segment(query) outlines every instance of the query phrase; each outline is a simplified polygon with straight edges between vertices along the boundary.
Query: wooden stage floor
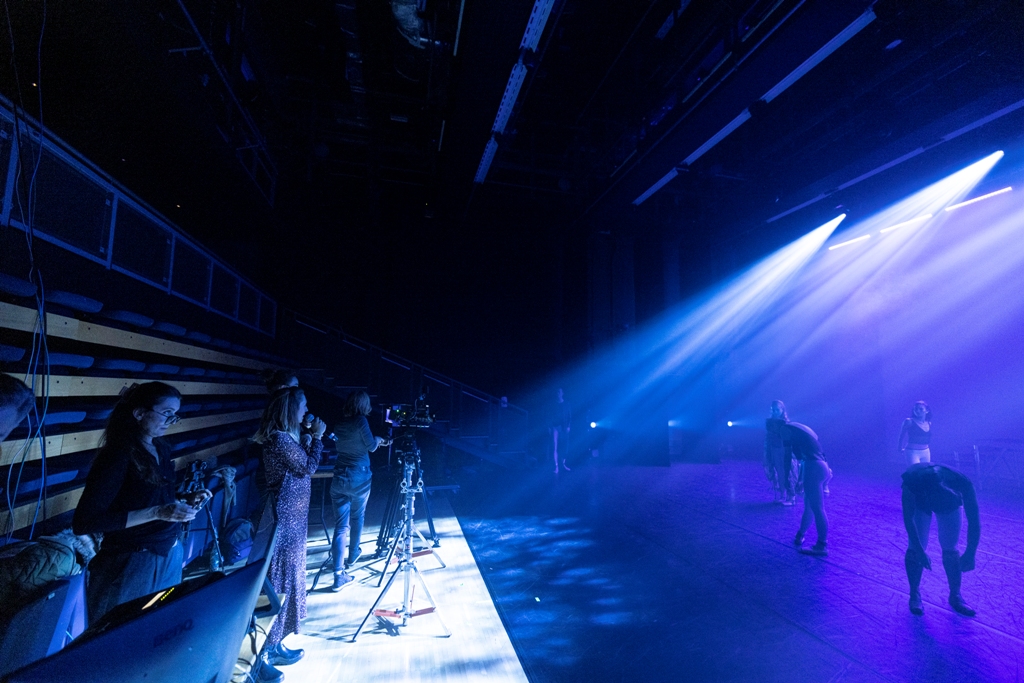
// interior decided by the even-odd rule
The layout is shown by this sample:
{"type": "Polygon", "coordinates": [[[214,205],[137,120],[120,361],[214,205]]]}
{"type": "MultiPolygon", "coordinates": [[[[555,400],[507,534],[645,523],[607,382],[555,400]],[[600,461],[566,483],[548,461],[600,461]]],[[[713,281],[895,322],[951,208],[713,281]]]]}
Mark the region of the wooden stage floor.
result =
{"type": "MultiPolygon", "coordinates": [[[[720,464],[676,464],[670,467],[583,466],[566,473],[481,471],[462,476],[462,492],[447,499],[431,497],[448,568],[423,573],[453,636],[438,639],[442,627],[432,615],[414,618],[402,636],[366,631],[354,645],[348,641],[379,592],[365,570],[355,573],[360,582],[338,594],[320,591],[309,596],[309,616],[300,635],[288,638],[287,646],[306,648],[306,659],[284,670],[290,681],[567,681],[866,682],[893,681],[945,683],[1024,681],[1024,496],[980,494],[982,532],[976,571],[964,574],[963,595],[979,614],[965,619],[949,609],[934,528],[929,552],[935,569],[923,577],[924,617],[910,615],[903,559],[906,541],[901,519],[898,475],[865,477],[837,471],[826,506],[831,526],[827,559],[799,555],[791,545],[802,508],[774,505],[759,462],[733,461],[720,464]]],[[[375,491],[367,521],[377,523],[382,496],[375,491]]],[[[322,533],[311,525],[311,549],[324,544],[322,533]]],[[[377,529],[366,527],[364,550],[372,549],[377,529]]],[[[311,552],[309,570],[315,571],[322,554],[311,552]]],[[[428,556],[418,562],[423,570],[436,566],[428,556]]]]}
{"type": "MultiPolygon", "coordinates": [[[[349,641],[382,589],[377,587],[377,577],[361,563],[352,572],[355,582],[336,594],[330,591],[332,572],[325,571],[315,591],[307,596],[308,615],[302,626],[303,633],[287,637],[285,646],[305,649],[307,655],[297,664],[281,668],[287,681],[315,683],[370,681],[383,683],[403,681],[456,683],[482,681],[526,682],[526,676],[492,601],[459,525],[445,497],[432,496],[431,502],[441,547],[435,550],[448,567],[442,569],[433,556],[417,557],[417,564],[451,636],[445,639],[439,619],[431,613],[413,618],[395,636],[381,629],[375,616],[371,618],[355,643],[349,641]]],[[[327,547],[324,535],[313,520],[318,517],[316,487],[311,522],[307,573],[309,586],[326,553],[316,551],[327,547]]],[[[394,607],[402,602],[402,580],[399,576],[380,607],[394,607]]],[[[363,553],[373,553],[379,526],[368,524],[363,533],[363,553]]],[[[414,609],[428,606],[415,579],[414,609]]],[[[380,495],[368,514],[367,521],[380,520],[380,495]]],[[[422,520],[418,525],[426,537],[428,525],[422,520]]]]}

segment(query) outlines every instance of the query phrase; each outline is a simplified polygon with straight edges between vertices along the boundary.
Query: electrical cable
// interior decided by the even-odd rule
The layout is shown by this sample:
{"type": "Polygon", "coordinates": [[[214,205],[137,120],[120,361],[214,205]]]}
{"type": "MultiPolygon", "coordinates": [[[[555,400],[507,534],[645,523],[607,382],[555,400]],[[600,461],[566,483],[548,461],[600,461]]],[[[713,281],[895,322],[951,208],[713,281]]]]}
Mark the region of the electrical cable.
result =
{"type": "MultiPolygon", "coordinates": [[[[33,538],[41,509],[46,520],[47,473],[45,425],[49,404],[50,368],[46,316],[45,289],[42,275],[36,264],[33,246],[35,221],[37,180],[43,152],[42,47],[46,29],[47,1],[42,1],[42,15],[37,50],[37,75],[35,85],[38,92],[38,149],[32,161],[32,170],[26,194],[28,207],[22,206],[22,192],[18,191],[24,181],[25,155],[22,132],[28,137],[32,131],[27,118],[18,114],[25,111],[23,92],[17,67],[15,39],[8,0],[4,0],[4,7],[11,50],[11,65],[19,103],[13,104],[14,130],[13,141],[17,154],[14,189],[14,197],[23,223],[29,262],[29,281],[36,285],[35,297],[37,320],[32,333],[31,351],[25,377],[27,383],[31,376],[30,389],[42,399],[42,412],[37,400],[31,412],[30,433],[22,450],[13,495],[10,483],[14,467],[13,461],[7,475],[6,500],[10,523],[6,540],[11,541],[15,532],[14,503],[33,442],[38,440],[40,449],[41,471],[41,483],[29,532],[29,539],[33,538]],[[34,434],[31,428],[34,421],[34,434]]],[[[6,228],[11,228],[13,210],[9,211],[6,228]]]]}

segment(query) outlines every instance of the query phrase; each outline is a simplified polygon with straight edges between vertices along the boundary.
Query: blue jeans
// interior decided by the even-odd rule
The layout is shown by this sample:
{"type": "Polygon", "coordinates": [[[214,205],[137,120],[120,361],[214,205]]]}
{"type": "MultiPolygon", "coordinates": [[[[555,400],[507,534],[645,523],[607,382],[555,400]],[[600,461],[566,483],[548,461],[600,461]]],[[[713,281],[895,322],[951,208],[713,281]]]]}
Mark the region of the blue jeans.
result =
{"type": "Polygon", "coordinates": [[[336,515],[336,520],[332,548],[335,572],[343,572],[346,547],[348,552],[347,556],[350,561],[355,559],[362,532],[366,506],[371,490],[372,474],[368,466],[342,468],[335,470],[330,492],[336,515]]]}
{"type": "Polygon", "coordinates": [[[166,557],[147,550],[120,553],[101,551],[89,564],[89,580],[87,592],[87,602],[90,623],[94,623],[114,607],[137,598],[180,584],[182,579],[183,547],[180,541],[176,541],[166,557]]]}

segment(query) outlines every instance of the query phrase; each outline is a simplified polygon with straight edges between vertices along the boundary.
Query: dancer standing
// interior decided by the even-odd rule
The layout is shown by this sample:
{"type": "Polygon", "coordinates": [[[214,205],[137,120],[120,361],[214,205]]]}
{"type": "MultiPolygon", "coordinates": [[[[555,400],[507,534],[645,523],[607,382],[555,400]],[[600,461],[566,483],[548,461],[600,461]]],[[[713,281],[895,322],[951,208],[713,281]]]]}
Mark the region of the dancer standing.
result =
{"type": "Polygon", "coordinates": [[[554,464],[554,472],[559,474],[559,466],[560,460],[563,470],[571,471],[566,461],[568,457],[568,436],[571,430],[572,414],[570,404],[564,399],[564,392],[562,388],[557,388],[556,401],[551,408],[549,431],[552,441],[554,464]]]}
{"type": "Polygon", "coordinates": [[[922,462],[926,463],[930,462],[930,446],[932,414],[927,404],[923,401],[917,401],[913,407],[911,417],[906,418],[902,424],[899,439],[899,448],[901,453],[906,459],[910,466],[922,462]]]}
{"type": "Polygon", "coordinates": [[[909,546],[904,559],[910,588],[909,610],[916,615],[923,614],[920,586],[924,568],[931,569],[930,560],[926,553],[932,516],[936,518],[943,565],[949,583],[949,604],[955,611],[966,616],[974,616],[976,611],[964,602],[960,592],[962,572],[974,570],[976,551],[980,537],[979,511],[974,487],[971,481],[963,474],[945,466],[928,463],[913,464],[903,473],[902,496],[903,520],[908,533],[909,546]],[[957,548],[962,523],[961,506],[968,522],[967,544],[964,554],[960,555],[957,548]]]}
{"type": "Polygon", "coordinates": [[[765,453],[764,462],[766,474],[774,489],[776,498],[783,506],[792,506],[795,501],[795,487],[798,475],[791,449],[786,444],[782,435],[783,427],[789,420],[784,403],[780,400],[774,400],[770,407],[770,417],[766,419],[765,453]]]}
{"type": "Polygon", "coordinates": [[[827,556],[827,542],[828,522],[824,507],[824,487],[831,474],[816,433],[808,426],[791,421],[782,427],[783,439],[790,444],[794,456],[804,463],[804,510],[794,544],[802,553],[819,556],[827,556]],[[813,517],[817,533],[817,542],[810,548],[802,549],[805,534],[810,526],[813,517]]]}

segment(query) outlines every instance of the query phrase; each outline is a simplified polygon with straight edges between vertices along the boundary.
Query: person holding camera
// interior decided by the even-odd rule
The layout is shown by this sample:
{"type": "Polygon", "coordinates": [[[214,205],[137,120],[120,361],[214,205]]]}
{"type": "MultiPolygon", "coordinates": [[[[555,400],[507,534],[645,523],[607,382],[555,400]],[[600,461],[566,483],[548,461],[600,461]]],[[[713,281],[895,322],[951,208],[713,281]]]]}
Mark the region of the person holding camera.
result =
{"type": "Polygon", "coordinates": [[[910,588],[909,609],[915,615],[923,615],[923,605],[920,593],[920,584],[924,569],[931,569],[931,561],[926,553],[932,517],[936,518],[943,565],[948,581],[950,607],[964,616],[974,616],[976,611],[964,602],[960,591],[963,572],[974,570],[976,553],[980,538],[979,510],[974,485],[964,474],[945,466],[924,462],[911,465],[902,475],[902,507],[904,523],[910,543],[904,560],[910,588]],[[962,557],[957,549],[962,523],[961,507],[968,524],[966,549],[962,557]]]}
{"type": "Polygon", "coordinates": [[[191,521],[213,494],[205,489],[182,495],[177,494],[170,448],[161,438],[169,426],[178,422],[181,394],[173,387],[160,381],[133,385],[124,392],[111,414],[73,519],[73,530],[77,535],[103,533],[104,539],[100,551],[90,564],[87,597],[90,620],[94,622],[119,604],[181,583],[183,558],[182,523],[191,521]]]}
{"type": "Polygon", "coordinates": [[[343,409],[343,418],[335,427],[337,458],[330,492],[336,515],[336,521],[332,546],[334,573],[333,591],[339,591],[352,581],[352,577],[345,572],[345,568],[354,564],[361,554],[360,543],[366,506],[371,491],[372,477],[369,454],[381,446],[389,443],[386,439],[372,435],[367,418],[371,411],[370,396],[363,390],[348,394],[343,409]]]}
{"type": "Polygon", "coordinates": [[[277,522],[277,542],[268,569],[267,578],[278,593],[284,595],[279,613],[267,635],[255,681],[281,681],[284,675],[274,666],[294,664],[304,655],[303,650],[290,650],[281,643],[287,635],[300,632],[300,622],[306,615],[306,550],[311,477],[319,466],[323,447],[322,438],[326,429],[324,422],[318,418],[312,421],[310,439],[302,439],[301,427],[308,408],[304,392],[299,387],[283,387],[275,393],[263,416],[261,425],[252,441],[262,445],[267,487],[274,499],[277,522]]]}

